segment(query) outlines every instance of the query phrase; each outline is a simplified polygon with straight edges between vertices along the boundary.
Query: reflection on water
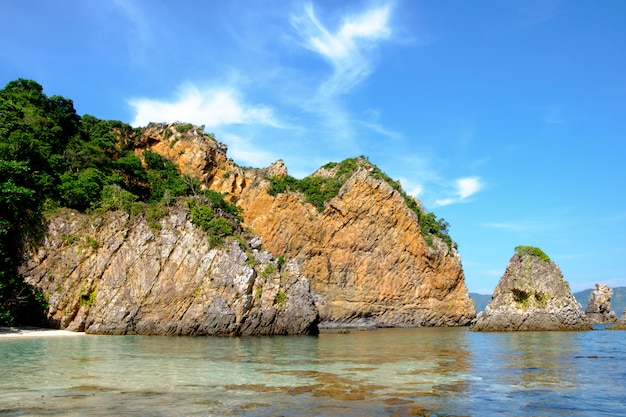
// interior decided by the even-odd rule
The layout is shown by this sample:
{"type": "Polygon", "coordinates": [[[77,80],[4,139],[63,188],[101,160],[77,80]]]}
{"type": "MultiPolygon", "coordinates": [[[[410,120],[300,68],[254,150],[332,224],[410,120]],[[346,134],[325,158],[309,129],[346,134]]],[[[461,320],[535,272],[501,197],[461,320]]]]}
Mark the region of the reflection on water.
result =
{"type": "Polygon", "coordinates": [[[622,387],[626,381],[625,352],[621,342],[626,333],[605,331],[576,332],[471,333],[464,329],[420,329],[391,329],[343,334],[327,331],[318,336],[288,337],[201,338],[128,336],[98,336],[0,340],[0,415],[24,416],[37,415],[84,416],[116,415],[203,416],[468,416],[502,415],[519,416],[570,416],[626,416],[626,396],[622,387]]]}
{"type": "Polygon", "coordinates": [[[523,332],[510,334],[496,333],[489,335],[493,342],[490,347],[490,355],[505,361],[507,372],[503,374],[506,384],[519,385],[527,389],[559,387],[563,388],[567,386],[572,387],[578,383],[577,373],[570,368],[576,364],[570,359],[576,356],[575,352],[580,351],[579,336],[576,332],[523,332]]]}

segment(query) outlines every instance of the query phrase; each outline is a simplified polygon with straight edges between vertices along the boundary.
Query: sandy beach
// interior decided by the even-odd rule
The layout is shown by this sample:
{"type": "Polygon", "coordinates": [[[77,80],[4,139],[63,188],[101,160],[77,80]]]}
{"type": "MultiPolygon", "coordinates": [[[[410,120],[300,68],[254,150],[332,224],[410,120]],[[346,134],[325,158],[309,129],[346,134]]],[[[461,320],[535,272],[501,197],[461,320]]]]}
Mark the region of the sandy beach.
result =
{"type": "Polygon", "coordinates": [[[75,332],[71,331],[54,329],[33,327],[0,327],[0,338],[11,338],[34,337],[49,337],[72,336],[83,336],[85,332],[75,332]]]}

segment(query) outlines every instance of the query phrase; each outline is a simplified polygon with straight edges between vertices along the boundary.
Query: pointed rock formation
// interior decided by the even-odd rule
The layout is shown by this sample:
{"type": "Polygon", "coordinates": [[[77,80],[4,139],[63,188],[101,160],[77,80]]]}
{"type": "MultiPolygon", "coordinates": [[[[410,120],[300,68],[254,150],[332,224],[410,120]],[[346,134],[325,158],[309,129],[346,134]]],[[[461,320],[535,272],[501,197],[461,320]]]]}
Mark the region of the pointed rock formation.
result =
{"type": "Polygon", "coordinates": [[[617,321],[617,317],[615,312],[611,311],[611,306],[610,302],[613,295],[613,290],[609,285],[595,283],[595,289],[590,294],[587,307],[585,312],[589,320],[593,323],[613,323],[617,321]]]}
{"type": "Polygon", "coordinates": [[[479,314],[469,328],[474,331],[521,331],[544,330],[590,330],[591,325],[582,312],[582,308],[573,295],[558,266],[553,263],[540,249],[524,246],[516,248],[516,254],[511,258],[504,274],[499,282],[485,311],[479,314]]]}

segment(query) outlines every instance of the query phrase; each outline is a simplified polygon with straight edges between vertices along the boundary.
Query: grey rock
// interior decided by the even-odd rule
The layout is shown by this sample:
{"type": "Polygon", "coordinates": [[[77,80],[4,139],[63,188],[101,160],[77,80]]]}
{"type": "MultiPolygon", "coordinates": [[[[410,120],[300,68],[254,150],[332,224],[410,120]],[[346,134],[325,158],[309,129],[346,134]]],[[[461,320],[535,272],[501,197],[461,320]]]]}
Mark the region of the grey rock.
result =
{"type": "Polygon", "coordinates": [[[249,243],[250,247],[254,249],[258,249],[260,248],[262,244],[262,240],[260,237],[256,236],[252,238],[249,243]]]}
{"type": "Polygon", "coordinates": [[[52,326],[64,329],[100,334],[216,335],[220,336],[245,335],[307,334],[317,332],[319,316],[310,291],[308,279],[301,275],[296,262],[289,262],[282,271],[269,253],[258,250],[256,256],[248,255],[236,239],[228,240],[222,247],[212,248],[205,233],[191,224],[188,207],[176,204],[161,222],[159,230],[152,230],[141,216],[130,217],[126,212],[110,212],[95,218],[72,211],[62,211],[50,221],[44,240],[26,250],[20,270],[26,281],[42,291],[48,302],[48,318],[52,326]]]}
{"type": "Polygon", "coordinates": [[[585,312],[589,320],[593,323],[613,323],[617,321],[617,317],[615,312],[611,311],[611,304],[610,302],[614,292],[610,286],[596,283],[594,290],[590,293],[587,307],[585,312]]]}
{"type": "Polygon", "coordinates": [[[510,260],[505,272],[494,291],[492,298],[483,312],[479,314],[469,327],[474,331],[520,331],[543,330],[587,330],[592,329],[590,323],[582,312],[582,308],[573,295],[558,266],[552,262],[543,260],[536,256],[528,254],[515,254],[510,260]]]}

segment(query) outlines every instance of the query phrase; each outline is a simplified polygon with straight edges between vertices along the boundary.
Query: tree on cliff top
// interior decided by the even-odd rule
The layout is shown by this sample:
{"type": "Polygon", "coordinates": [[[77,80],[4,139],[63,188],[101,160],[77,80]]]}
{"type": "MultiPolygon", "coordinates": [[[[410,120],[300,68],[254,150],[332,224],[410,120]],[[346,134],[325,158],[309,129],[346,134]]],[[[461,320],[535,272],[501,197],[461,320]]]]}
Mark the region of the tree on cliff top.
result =
{"type": "MultiPolygon", "coordinates": [[[[134,153],[134,141],[139,132],[123,122],[101,120],[89,115],[78,117],[71,100],[58,96],[46,96],[41,85],[31,80],[19,79],[8,83],[0,92],[0,325],[37,324],[45,305],[45,297],[26,285],[17,272],[24,237],[36,234],[42,223],[44,211],[60,207],[68,207],[82,211],[123,209],[130,211],[134,208],[147,205],[146,216],[153,212],[161,213],[167,210],[150,210],[155,205],[167,205],[173,197],[190,195],[193,180],[183,178],[175,165],[158,154],[145,150],[143,160],[134,153]]],[[[216,197],[211,195],[214,206],[226,210],[214,201],[216,197]]],[[[228,229],[222,220],[220,233],[228,229]]],[[[227,221],[236,222],[236,216],[231,215],[227,221]]]]}
{"type": "Polygon", "coordinates": [[[325,175],[312,175],[299,180],[290,176],[275,176],[268,178],[271,184],[268,193],[273,196],[289,191],[303,192],[306,202],[313,204],[321,213],[325,208],[325,203],[336,196],[343,185],[360,167],[366,168],[370,176],[385,182],[400,193],[408,207],[417,215],[422,235],[427,244],[434,246],[433,235],[444,241],[450,249],[456,248],[456,244],[452,240],[448,231],[449,223],[443,219],[438,219],[434,213],[424,211],[416,199],[405,193],[399,182],[393,180],[365,157],[361,156],[357,158],[349,158],[339,163],[331,162],[321,167],[325,175]]]}
{"type": "Polygon", "coordinates": [[[515,251],[519,256],[526,255],[530,255],[535,256],[546,262],[552,262],[548,255],[539,248],[531,246],[515,246],[515,251]]]}

